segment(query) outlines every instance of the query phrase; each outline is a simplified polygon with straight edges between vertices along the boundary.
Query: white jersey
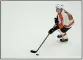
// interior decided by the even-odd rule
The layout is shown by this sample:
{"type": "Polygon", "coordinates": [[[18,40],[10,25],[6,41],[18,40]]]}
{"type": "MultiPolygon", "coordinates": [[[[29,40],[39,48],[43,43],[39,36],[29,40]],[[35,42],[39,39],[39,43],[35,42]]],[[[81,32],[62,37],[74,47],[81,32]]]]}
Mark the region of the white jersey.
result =
{"type": "Polygon", "coordinates": [[[59,25],[58,23],[59,27],[64,26],[67,28],[73,27],[72,26],[74,22],[73,18],[71,14],[64,10],[62,12],[58,14],[59,25]]]}

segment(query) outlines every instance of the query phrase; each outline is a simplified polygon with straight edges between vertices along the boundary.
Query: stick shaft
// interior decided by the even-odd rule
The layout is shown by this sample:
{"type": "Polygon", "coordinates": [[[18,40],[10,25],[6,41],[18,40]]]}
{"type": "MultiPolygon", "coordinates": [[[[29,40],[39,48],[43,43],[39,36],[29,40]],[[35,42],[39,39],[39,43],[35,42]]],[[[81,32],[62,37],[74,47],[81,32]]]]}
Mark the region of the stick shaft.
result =
{"type": "Polygon", "coordinates": [[[49,35],[50,34],[48,34],[42,43],[37,50],[38,51],[45,41],[49,35]]]}

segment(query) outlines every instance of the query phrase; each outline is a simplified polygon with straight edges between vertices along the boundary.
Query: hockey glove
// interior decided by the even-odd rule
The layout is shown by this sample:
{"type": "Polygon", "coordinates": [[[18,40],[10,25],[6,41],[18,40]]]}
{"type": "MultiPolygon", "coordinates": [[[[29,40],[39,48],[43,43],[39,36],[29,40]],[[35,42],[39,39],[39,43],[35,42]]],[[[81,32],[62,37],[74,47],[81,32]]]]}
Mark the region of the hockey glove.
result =
{"type": "Polygon", "coordinates": [[[59,23],[58,19],[59,18],[54,18],[55,25],[58,25],[58,21],[59,23]]]}
{"type": "Polygon", "coordinates": [[[55,27],[55,26],[49,30],[48,33],[51,34],[56,30],[55,27]]]}

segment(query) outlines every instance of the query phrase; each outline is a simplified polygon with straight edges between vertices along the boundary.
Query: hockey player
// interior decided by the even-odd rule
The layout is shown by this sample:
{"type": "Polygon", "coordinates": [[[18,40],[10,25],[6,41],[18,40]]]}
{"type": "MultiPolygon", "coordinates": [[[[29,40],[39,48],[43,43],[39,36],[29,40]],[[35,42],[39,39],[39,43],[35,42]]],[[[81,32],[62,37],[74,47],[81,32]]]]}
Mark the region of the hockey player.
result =
{"type": "Polygon", "coordinates": [[[58,30],[60,33],[61,34],[56,37],[60,38],[60,41],[63,42],[67,42],[68,40],[67,33],[66,32],[71,28],[74,23],[74,21],[72,15],[64,9],[63,10],[63,6],[58,4],[57,3],[56,10],[57,14],[58,13],[56,18],[53,19],[55,19],[55,23],[54,27],[49,30],[48,33],[51,34],[55,31],[58,30]]]}

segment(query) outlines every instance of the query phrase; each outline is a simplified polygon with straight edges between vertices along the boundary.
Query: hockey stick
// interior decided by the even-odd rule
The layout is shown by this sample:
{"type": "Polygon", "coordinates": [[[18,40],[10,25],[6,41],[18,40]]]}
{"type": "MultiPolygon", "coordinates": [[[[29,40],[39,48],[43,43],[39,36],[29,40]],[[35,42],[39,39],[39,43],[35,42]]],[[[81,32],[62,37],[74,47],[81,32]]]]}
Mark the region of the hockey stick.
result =
{"type": "Polygon", "coordinates": [[[42,43],[36,51],[32,50],[29,52],[34,53],[38,52],[38,51],[45,41],[49,35],[50,34],[48,34],[42,43]]]}

